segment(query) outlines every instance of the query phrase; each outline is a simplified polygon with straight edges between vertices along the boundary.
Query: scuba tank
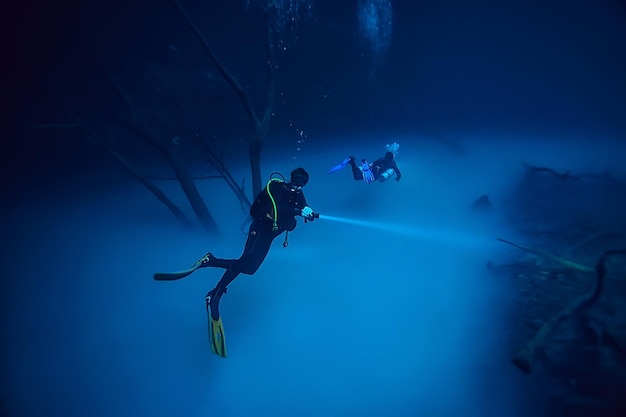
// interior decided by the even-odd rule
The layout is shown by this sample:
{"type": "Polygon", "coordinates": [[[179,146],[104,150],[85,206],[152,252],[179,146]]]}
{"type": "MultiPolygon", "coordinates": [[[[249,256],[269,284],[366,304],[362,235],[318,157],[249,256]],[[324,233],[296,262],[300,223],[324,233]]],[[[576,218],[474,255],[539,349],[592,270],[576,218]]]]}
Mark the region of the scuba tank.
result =
{"type": "MultiPolygon", "coordinates": [[[[381,173],[378,177],[378,182],[385,182],[395,177],[396,173],[393,168],[389,168],[381,173]]],[[[387,150],[387,151],[393,153],[394,159],[397,155],[400,146],[397,142],[393,142],[395,143],[385,145],[387,150]]]]}
{"type": "Polygon", "coordinates": [[[384,182],[394,177],[395,177],[396,174],[394,169],[392,168],[390,168],[386,170],[379,175],[378,180],[380,182],[384,182]]]}

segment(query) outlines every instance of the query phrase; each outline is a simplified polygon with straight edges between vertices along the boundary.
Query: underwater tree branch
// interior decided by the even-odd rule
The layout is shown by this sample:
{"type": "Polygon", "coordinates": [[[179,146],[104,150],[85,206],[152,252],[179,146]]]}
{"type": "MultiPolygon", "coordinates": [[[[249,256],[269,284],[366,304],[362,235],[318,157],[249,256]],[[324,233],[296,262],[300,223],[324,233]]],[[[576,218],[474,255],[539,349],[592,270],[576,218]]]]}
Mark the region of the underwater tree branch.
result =
{"type": "Polygon", "coordinates": [[[114,77],[107,73],[107,77],[113,86],[115,91],[120,97],[126,105],[129,111],[130,123],[134,125],[137,123],[136,117],[136,113],[134,104],[126,92],[121,85],[114,77]]]}
{"type": "Polygon", "coordinates": [[[531,373],[532,369],[532,364],[536,351],[542,348],[546,344],[548,336],[559,323],[579,313],[594,304],[599,298],[604,287],[604,282],[606,271],[605,264],[607,257],[619,254],[623,255],[626,254],[625,250],[606,251],[600,258],[594,270],[597,278],[594,288],[586,294],[572,301],[563,309],[552,317],[540,327],[533,337],[521,347],[510,361],[523,372],[527,374],[531,373]]]}
{"type": "Polygon", "coordinates": [[[121,155],[105,140],[99,138],[97,134],[89,129],[83,121],[75,113],[70,113],[70,117],[76,121],[77,125],[81,127],[86,131],[86,135],[89,140],[96,145],[101,147],[117,160],[130,174],[141,182],[148,190],[154,194],[159,201],[164,204],[185,227],[192,227],[192,223],[182,211],[160,189],[145,176],[140,173],[136,168],[121,155]]]}
{"type": "Polygon", "coordinates": [[[130,111],[130,120],[121,120],[118,122],[136,136],[157,149],[165,158],[173,169],[176,177],[191,207],[200,223],[208,232],[217,234],[219,230],[216,222],[207,207],[183,161],[177,152],[158,139],[158,135],[150,129],[146,127],[140,127],[138,119],[136,117],[136,107],[129,96],[124,90],[121,85],[109,76],[113,86],[116,91],[123,99],[130,111]]]}
{"type": "Polygon", "coordinates": [[[217,57],[206,39],[194,22],[186,10],[178,0],[173,0],[176,6],[192,33],[198,40],[205,51],[222,76],[236,93],[239,98],[242,102],[248,116],[254,125],[257,125],[259,122],[250,98],[246,91],[241,86],[234,76],[230,73],[217,57]]]}
{"type": "Polygon", "coordinates": [[[103,149],[120,163],[124,169],[137,179],[165,205],[184,226],[191,227],[192,223],[178,207],[154,184],[147,177],[143,175],[129,162],[107,141],[101,138],[87,126],[88,125],[73,112],[69,112],[70,117],[76,123],[58,123],[34,125],[27,128],[30,130],[58,129],[79,129],[84,130],[86,138],[93,144],[103,149]]]}
{"type": "Polygon", "coordinates": [[[189,28],[224,79],[225,79],[242,103],[255,132],[249,143],[249,158],[251,170],[253,195],[257,195],[262,190],[260,158],[263,142],[267,136],[273,111],[275,88],[274,78],[273,47],[272,30],[269,24],[269,18],[267,9],[265,13],[266,23],[266,42],[268,89],[267,101],[263,118],[259,119],[249,95],[219,59],[200,30],[193,21],[191,17],[179,0],[172,0],[189,28]]]}
{"type": "Polygon", "coordinates": [[[544,251],[523,246],[504,239],[498,238],[497,240],[504,243],[511,245],[529,253],[536,255],[573,269],[585,272],[594,272],[594,269],[556,256],[544,251]]]}
{"type": "MultiPolygon", "coordinates": [[[[217,179],[225,179],[220,175],[208,175],[204,176],[192,177],[193,180],[217,179]]],[[[154,180],[173,181],[179,180],[175,177],[167,177],[153,176],[149,175],[151,176],[147,176],[147,178],[154,180]]]]}
{"type": "Polygon", "coordinates": [[[221,178],[223,178],[234,193],[241,205],[242,209],[249,210],[251,203],[246,194],[243,184],[240,187],[228,170],[222,159],[218,157],[203,138],[197,133],[196,137],[209,162],[218,172],[221,178]]]}
{"type": "MultiPolygon", "coordinates": [[[[208,161],[209,164],[218,171],[219,175],[215,176],[207,177],[201,179],[212,178],[220,178],[224,180],[231,189],[239,201],[242,209],[245,207],[246,214],[251,204],[245,193],[244,188],[239,186],[230,173],[222,158],[218,157],[207,142],[200,134],[198,130],[193,136],[195,144],[200,147],[204,154],[203,160],[208,161]]],[[[185,123],[178,107],[174,105],[173,100],[163,94],[160,94],[161,99],[163,99],[172,113],[173,119],[181,130],[189,134],[189,128],[185,123]]]]}
{"type": "Polygon", "coordinates": [[[263,117],[260,123],[263,129],[263,136],[265,136],[269,129],[275,98],[275,76],[273,36],[273,30],[269,20],[269,13],[266,8],[265,12],[266,26],[266,55],[267,77],[267,96],[266,103],[267,103],[263,117]]]}
{"type": "Polygon", "coordinates": [[[571,179],[580,179],[577,177],[572,175],[567,171],[563,173],[559,173],[554,170],[550,168],[545,167],[541,167],[524,163],[522,163],[524,167],[529,173],[531,175],[537,172],[545,172],[549,173],[558,178],[562,180],[571,179]]]}
{"type": "Polygon", "coordinates": [[[79,128],[81,127],[77,125],[72,123],[50,123],[52,124],[47,124],[33,125],[28,127],[28,130],[37,130],[58,129],[74,129],[79,128]]]}

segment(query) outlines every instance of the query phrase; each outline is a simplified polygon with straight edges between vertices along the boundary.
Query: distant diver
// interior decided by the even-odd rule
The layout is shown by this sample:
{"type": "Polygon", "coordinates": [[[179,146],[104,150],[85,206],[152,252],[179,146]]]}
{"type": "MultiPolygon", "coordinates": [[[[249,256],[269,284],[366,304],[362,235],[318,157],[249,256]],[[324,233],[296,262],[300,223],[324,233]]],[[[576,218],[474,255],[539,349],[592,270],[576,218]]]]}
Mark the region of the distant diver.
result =
{"type": "Polygon", "coordinates": [[[366,159],[362,159],[358,166],[353,155],[345,159],[339,164],[331,168],[327,173],[332,173],[340,170],[349,164],[351,167],[354,180],[359,181],[364,181],[365,184],[369,184],[375,181],[384,182],[394,177],[396,181],[400,181],[401,177],[401,173],[395,160],[395,157],[399,148],[399,144],[395,143],[386,145],[387,151],[383,157],[379,158],[370,164],[366,159]]]}
{"type": "Polygon", "coordinates": [[[208,253],[194,264],[190,269],[178,272],[154,274],[154,280],[165,281],[174,280],[186,277],[198,269],[208,267],[222,268],[226,270],[220,280],[214,288],[205,295],[206,306],[209,317],[209,334],[212,351],[222,357],[226,357],[225,336],[222,322],[219,311],[219,303],[222,295],[226,293],[228,285],[240,274],[252,275],[257,271],[268,253],[274,239],[285,231],[284,248],[288,245],[287,234],[295,229],[297,223],[295,216],[302,216],[306,222],[319,218],[319,214],[314,212],[308,205],[302,189],[309,181],[309,174],[302,168],[296,168],[291,172],[290,181],[286,182],[281,178],[271,176],[265,188],[256,197],[250,209],[250,215],[252,219],[243,253],[238,259],[223,259],[215,257],[212,253],[208,253]]]}

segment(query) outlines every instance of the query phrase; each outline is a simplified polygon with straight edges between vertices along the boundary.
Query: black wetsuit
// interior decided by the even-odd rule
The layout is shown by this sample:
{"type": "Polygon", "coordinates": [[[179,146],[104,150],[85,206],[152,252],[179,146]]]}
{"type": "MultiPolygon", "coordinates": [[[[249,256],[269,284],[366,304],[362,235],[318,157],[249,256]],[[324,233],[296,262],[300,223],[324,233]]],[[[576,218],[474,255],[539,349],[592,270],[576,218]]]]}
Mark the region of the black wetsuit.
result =
{"type": "MultiPolygon", "coordinates": [[[[372,163],[370,168],[374,176],[374,180],[377,180],[382,173],[391,168],[395,171],[396,177],[396,181],[399,181],[401,177],[401,173],[396,164],[395,159],[389,159],[383,156],[372,163]]],[[[350,162],[354,179],[358,181],[363,179],[363,173],[354,160],[355,159],[351,159],[350,162]]]]}
{"type": "Polygon", "coordinates": [[[270,192],[276,205],[278,216],[274,218],[274,209],[270,197],[265,189],[258,194],[250,210],[250,214],[253,220],[250,226],[246,243],[242,255],[237,259],[222,259],[212,257],[206,266],[222,268],[226,270],[215,288],[209,292],[211,308],[211,315],[214,320],[219,320],[219,301],[230,283],[241,273],[251,275],[257,271],[268,253],[274,239],[285,231],[293,231],[296,226],[295,216],[300,214],[302,209],[308,205],[301,189],[285,182],[273,181],[270,185],[270,192]]]}

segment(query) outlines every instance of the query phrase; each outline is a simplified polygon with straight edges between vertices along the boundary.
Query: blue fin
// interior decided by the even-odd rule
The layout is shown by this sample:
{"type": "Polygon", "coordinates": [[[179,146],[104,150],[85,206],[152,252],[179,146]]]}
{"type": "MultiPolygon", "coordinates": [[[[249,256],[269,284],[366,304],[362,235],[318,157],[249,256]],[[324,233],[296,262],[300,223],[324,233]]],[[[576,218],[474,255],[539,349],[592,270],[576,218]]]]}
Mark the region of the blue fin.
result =
{"type": "Polygon", "coordinates": [[[336,165],[329,170],[328,172],[329,174],[340,170],[346,166],[350,161],[351,157],[347,157],[347,158],[343,160],[340,164],[336,165]]]}

